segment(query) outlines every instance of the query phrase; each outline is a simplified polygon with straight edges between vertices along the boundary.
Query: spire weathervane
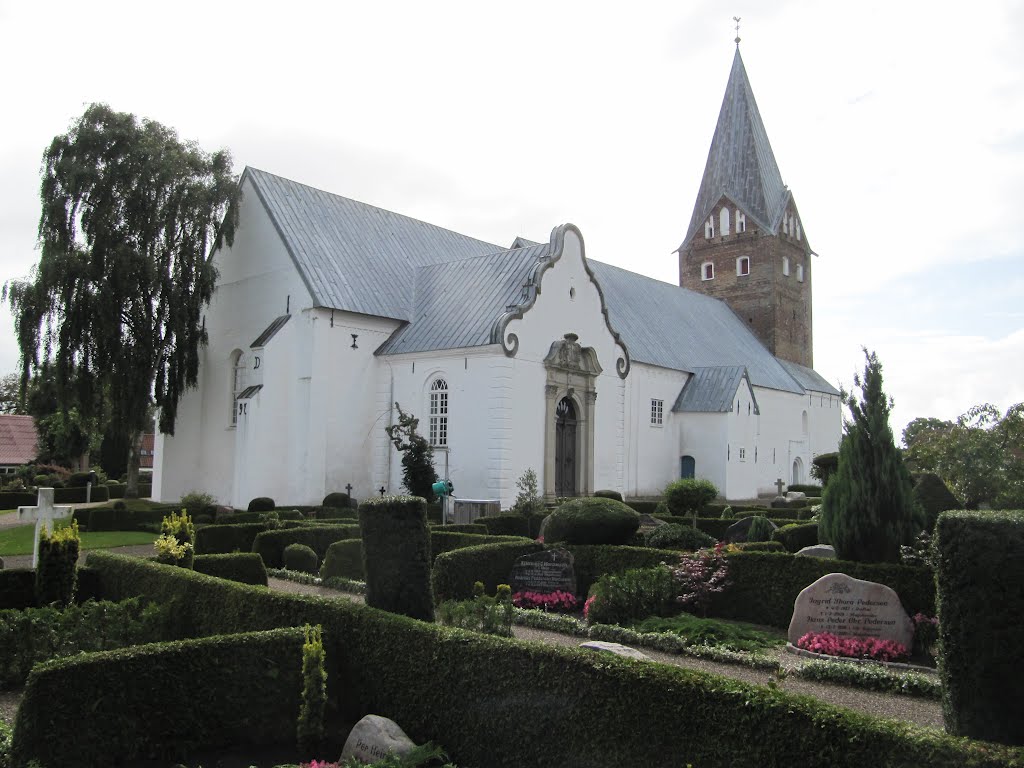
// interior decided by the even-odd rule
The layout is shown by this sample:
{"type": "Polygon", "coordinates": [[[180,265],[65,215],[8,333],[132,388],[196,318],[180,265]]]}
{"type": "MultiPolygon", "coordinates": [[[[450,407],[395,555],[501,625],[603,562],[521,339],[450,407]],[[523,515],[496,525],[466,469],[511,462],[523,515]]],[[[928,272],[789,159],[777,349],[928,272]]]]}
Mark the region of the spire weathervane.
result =
{"type": "Polygon", "coordinates": [[[736,36],[734,41],[738,49],[741,39],[739,35],[739,30],[741,17],[733,17],[733,19],[736,23],[735,28],[736,32],[736,36]]]}

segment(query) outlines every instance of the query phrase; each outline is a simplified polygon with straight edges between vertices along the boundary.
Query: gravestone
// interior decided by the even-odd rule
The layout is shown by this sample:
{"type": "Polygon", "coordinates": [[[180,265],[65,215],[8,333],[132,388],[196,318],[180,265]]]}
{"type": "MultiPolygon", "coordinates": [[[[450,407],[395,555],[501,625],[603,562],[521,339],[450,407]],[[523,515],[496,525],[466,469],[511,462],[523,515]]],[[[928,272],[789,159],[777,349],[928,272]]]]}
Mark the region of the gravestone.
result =
{"type": "Polygon", "coordinates": [[[514,563],[510,579],[510,584],[513,594],[520,592],[533,592],[545,594],[561,591],[576,595],[576,582],[573,554],[563,549],[553,549],[522,556],[514,563]]]}
{"type": "Polygon", "coordinates": [[[795,646],[800,637],[809,632],[828,633],[847,638],[876,638],[895,641],[910,649],[912,645],[914,632],[913,623],[905,611],[896,592],[886,585],[856,579],[841,573],[833,573],[823,576],[800,592],[795,601],[793,614],[788,633],[788,641],[795,646]]]}
{"type": "MultiPolygon", "coordinates": [[[[726,532],[726,539],[728,542],[739,543],[746,542],[748,533],[753,521],[754,516],[750,516],[741,519],[729,527],[726,532]]],[[[773,531],[779,527],[776,524],[769,520],[773,531]]]]}
{"type": "Polygon", "coordinates": [[[415,743],[409,738],[398,724],[387,718],[371,714],[364,717],[354,726],[345,743],[339,762],[344,762],[353,756],[366,764],[377,763],[392,753],[398,756],[405,756],[415,748],[415,743]]]}
{"type": "Polygon", "coordinates": [[[601,641],[588,641],[580,644],[579,648],[617,655],[626,658],[643,661],[652,661],[651,657],[636,649],[613,642],[601,641]]]}
{"type": "Polygon", "coordinates": [[[830,559],[836,559],[835,551],[833,546],[824,544],[806,546],[795,553],[796,556],[816,557],[830,559]]]}
{"type": "Polygon", "coordinates": [[[804,500],[807,498],[806,493],[798,491],[788,491],[784,497],[787,501],[791,501],[804,500]]]}
{"type": "Polygon", "coordinates": [[[51,534],[54,529],[53,521],[70,517],[73,511],[73,506],[54,506],[54,488],[38,488],[37,506],[18,506],[19,523],[35,522],[34,545],[33,551],[32,568],[37,568],[38,564],[39,542],[41,526],[46,525],[51,534]]]}

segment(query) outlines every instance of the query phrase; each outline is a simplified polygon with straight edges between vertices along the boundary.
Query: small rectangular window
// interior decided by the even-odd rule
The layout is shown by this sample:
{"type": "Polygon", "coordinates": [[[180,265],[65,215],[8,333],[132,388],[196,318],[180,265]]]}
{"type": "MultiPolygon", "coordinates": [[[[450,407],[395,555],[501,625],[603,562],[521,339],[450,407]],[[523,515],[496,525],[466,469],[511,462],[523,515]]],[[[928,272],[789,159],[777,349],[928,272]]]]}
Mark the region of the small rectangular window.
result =
{"type": "Polygon", "coordinates": [[[745,448],[741,447],[738,449],[739,453],[738,457],[740,461],[745,461],[745,448]]]}
{"type": "Polygon", "coordinates": [[[738,258],[737,261],[736,272],[738,276],[744,276],[749,275],[750,269],[750,261],[749,257],[744,256],[738,258]]]}
{"type": "Polygon", "coordinates": [[[714,279],[714,264],[711,262],[705,262],[702,266],[702,280],[710,280],[714,279]]]}
{"type": "Polygon", "coordinates": [[[660,399],[651,399],[651,424],[659,426],[663,424],[663,409],[664,401],[660,399]]]}

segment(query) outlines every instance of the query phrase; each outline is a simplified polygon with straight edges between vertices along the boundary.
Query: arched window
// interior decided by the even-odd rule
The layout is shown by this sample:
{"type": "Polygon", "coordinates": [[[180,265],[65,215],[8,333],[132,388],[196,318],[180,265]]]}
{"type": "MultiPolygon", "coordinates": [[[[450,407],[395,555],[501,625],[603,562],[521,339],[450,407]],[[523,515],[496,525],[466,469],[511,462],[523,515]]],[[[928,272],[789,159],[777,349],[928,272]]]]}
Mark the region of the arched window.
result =
{"type": "Polygon", "coordinates": [[[750,260],[748,256],[743,256],[736,259],[736,274],[739,276],[745,276],[750,274],[750,260]]]}
{"type": "Polygon", "coordinates": [[[809,432],[809,426],[808,413],[805,409],[802,413],[801,419],[802,435],[807,436],[809,432]]]}
{"type": "Polygon", "coordinates": [[[790,265],[789,258],[784,256],[782,260],[782,271],[784,276],[788,276],[790,273],[790,265]]]}
{"type": "Polygon", "coordinates": [[[429,413],[429,441],[432,446],[439,447],[448,447],[448,386],[445,380],[441,378],[437,378],[432,382],[430,390],[429,413]]]}
{"type": "Polygon", "coordinates": [[[746,227],[745,214],[737,209],[735,213],[736,229],[736,233],[742,233],[746,231],[746,227]]]}
{"type": "Polygon", "coordinates": [[[710,280],[714,279],[714,266],[712,262],[704,262],[701,268],[702,280],[710,280]]]}
{"type": "Polygon", "coordinates": [[[722,237],[730,234],[730,213],[728,207],[723,207],[720,212],[720,229],[722,237]]]}
{"type": "Polygon", "coordinates": [[[715,235],[715,226],[714,217],[712,214],[705,223],[705,239],[712,239],[715,235]]]}
{"type": "Polygon", "coordinates": [[[236,426],[238,413],[237,398],[244,388],[244,378],[245,362],[242,351],[235,349],[230,356],[230,380],[231,384],[230,403],[230,422],[231,426],[236,426]]]}

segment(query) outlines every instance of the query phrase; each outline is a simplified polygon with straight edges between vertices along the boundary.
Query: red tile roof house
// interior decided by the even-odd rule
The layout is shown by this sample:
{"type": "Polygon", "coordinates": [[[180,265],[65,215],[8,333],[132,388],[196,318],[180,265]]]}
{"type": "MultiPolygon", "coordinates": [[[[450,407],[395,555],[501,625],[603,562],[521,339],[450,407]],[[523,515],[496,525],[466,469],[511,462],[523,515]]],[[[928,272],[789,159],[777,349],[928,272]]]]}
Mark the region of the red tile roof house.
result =
{"type": "Polygon", "coordinates": [[[18,415],[0,414],[0,475],[12,474],[20,467],[31,462],[35,458],[37,450],[37,433],[33,417],[25,415],[18,415]]]}

